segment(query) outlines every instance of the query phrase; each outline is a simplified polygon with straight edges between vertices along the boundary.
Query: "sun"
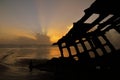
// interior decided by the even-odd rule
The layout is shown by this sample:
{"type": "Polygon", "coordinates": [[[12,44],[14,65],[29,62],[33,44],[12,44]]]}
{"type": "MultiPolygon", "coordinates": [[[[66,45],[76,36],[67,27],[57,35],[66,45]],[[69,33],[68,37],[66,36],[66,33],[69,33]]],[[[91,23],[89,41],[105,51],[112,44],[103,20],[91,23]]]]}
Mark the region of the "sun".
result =
{"type": "Polygon", "coordinates": [[[73,27],[73,23],[72,25],[68,26],[67,27],[68,31],[69,30],[73,27]]]}

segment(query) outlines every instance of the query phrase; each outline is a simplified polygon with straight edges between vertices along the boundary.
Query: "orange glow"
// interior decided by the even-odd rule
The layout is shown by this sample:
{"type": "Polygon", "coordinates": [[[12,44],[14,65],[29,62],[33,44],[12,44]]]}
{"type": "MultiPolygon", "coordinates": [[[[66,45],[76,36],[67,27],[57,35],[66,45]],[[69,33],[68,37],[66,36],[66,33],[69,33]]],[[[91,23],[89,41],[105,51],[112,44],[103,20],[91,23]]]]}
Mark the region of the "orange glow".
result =
{"type": "Polygon", "coordinates": [[[35,36],[29,31],[17,28],[11,27],[13,28],[2,28],[2,30],[0,30],[2,34],[0,34],[1,37],[0,38],[3,38],[12,39],[10,38],[14,39],[18,37],[23,37],[21,36],[25,37],[36,40],[35,36]]]}
{"type": "Polygon", "coordinates": [[[57,42],[57,41],[59,38],[59,36],[51,36],[51,37],[50,41],[53,42],[57,42]]]}
{"type": "Polygon", "coordinates": [[[50,37],[50,41],[53,43],[58,41],[57,40],[61,37],[59,36],[63,36],[58,34],[60,33],[57,33],[57,30],[56,32],[53,30],[51,30],[48,34],[48,36],[50,37]]]}
{"type": "Polygon", "coordinates": [[[74,26],[72,25],[71,25],[66,28],[69,30],[74,26]]]}
{"type": "MultiPolygon", "coordinates": [[[[60,38],[66,34],[66,32],[67,32],[74,26],[72,25],[68,26],[65,26],[63,30],[62,28],[60,29],[56,28],[58,27],[50,28],[48,32],[49,33],[47,33],[50,38],[50,40],[52,43],[57,42],[60,38]]],[[[56,24],[56,26],[61,26],[60,24],[58,25],[56,24]]],[[[54,27],[55,25],[55,24],[53,25],[54,27]]]]}

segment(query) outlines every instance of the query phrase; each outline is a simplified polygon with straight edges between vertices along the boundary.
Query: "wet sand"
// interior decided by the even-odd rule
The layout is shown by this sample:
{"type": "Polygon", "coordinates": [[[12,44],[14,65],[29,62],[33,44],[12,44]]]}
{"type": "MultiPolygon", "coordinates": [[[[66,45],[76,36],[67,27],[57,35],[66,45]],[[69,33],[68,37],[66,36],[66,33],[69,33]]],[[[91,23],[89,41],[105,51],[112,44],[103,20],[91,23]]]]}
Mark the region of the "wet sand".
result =
{"type": "Polygon", "coordinates": [[[0,80],[53,80],[54,78],[54,73],[45,71],[37,70],[38,69],[33,69],[33,71],[31,72],[29,72],[29,63],[31,59],[34,61],[33,65],[40,63],[43,63],[47,60],[43,58],[48,58],[52,57],[51,54],[52,53],[54,52],[52,51],[57,51],[57,49],[53,47],[52,48],[48,46],[49,47],[44,48],[44,46],[41,47],[37,48],[0,48],[0,80]]]}
{"type": "Polygon", "coordinates": [[[54,73],[45,71],[42,71],[35,69],[34,68],[32,72],[29,72],[29,69],[27,65],[26,64],[24,65],[22,64],[21,66],[20,64],[18,65],[19,64],[15,65],[1,64],[0,65],[0,80],[53,80],[54,78],[54,73]]]}

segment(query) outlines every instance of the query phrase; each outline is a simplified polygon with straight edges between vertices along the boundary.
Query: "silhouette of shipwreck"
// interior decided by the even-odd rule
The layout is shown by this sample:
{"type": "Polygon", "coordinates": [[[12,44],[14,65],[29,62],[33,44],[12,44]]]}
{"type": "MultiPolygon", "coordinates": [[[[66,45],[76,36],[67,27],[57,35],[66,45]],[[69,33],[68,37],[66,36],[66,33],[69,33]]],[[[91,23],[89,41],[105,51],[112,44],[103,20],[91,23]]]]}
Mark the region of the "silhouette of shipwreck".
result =
{"type": "Polygon", "coordinates": [[[88,56],[90,52],[93,52],[96,58],[97,57],[99,56],[97,51],[95,50],[100,49],[101,49],[104,54],[107,54],[107,49],[106,51],[105,46],[108,46],[110,49],[112,53],[113,51],[114,53],[115,49],[105,35],[107,31],[112,30],[110,29],[114,29],[120,33],[120,12],[119,14],[120,10],[118,6],[119,6],[119,5],[117,1],[111,1],[105,2],[100,0],[96,0],[89,8],[84,11],[85,13],[85,15],[77,22],[73,23],[73,26],[71,30],[64,36],[60,39],[59,38],[58,42],[53,44],[54,45],[58,45],[59,47],[59,49],[61,53],[61,57],[64,57],[63,50],[63,48],[67,48],[67,49],[69,53],[69,57],[75,57],[75,56],[79,58],[80,56],[81,55],[77,46],[77,44],[81,44],[81,46],[84,50],[85,51],[81,53],[85,53],[84,55],[88,56]],[[91,23],[85,23],[86,20],[94,14],[98,14],[99,16],[98,18],[91,23]],[[74,46],[76,50],[77,54],[77,55],[72,56],[72,54],[70,50],[71,45],[72,46],[74,46]],[[85,47],[85,42],[87,42],[91,47],[91,49],[87,49],[86,45],[85,47]],[[111,14],[111,17],[107,20],[103,22],[101,21],[104,20],[107,16],[108,18],[111,14]],[[100,37],[107,43],[103,44],[102,45],[102,41],[99,39],[100,37]],[[95,27],[98,27],[93,31],[92,29],[95,27]]]}
{"type": "MultiPolygon", "coordinates": [[[[63,73],[68,75],[70,78],[70,76],[71,73],[68,72],[74,72],[79,73],[74,76],[78,75],[77,77],[78,79],[78,77],[80,73],[79,72],[85,71],[98,72],[105,71],[109,72],[114,71],[120,71],[120,65],[119,67],[120,59],[120,50],[116,50],[113,45],[106,36],[106,32],[112,29],[115,29],[119,34],[120,32],[120,9],[118,0],[104,0],[106,1],[100,0],[96,0],[90,7],[84,10],[84,16],[78,21],[74,23],[73,22],[73,26],[66,35],[61,38],[55,43],[52,44],[54,45],[58,45],[60,51],[61,57],[59,58],[54,58],[50,60],[45,64],[48,65],[52,65],[53,68],[50,67],[52,66],[47,66],[52,69],[49,70],[56,70],[62,74],[63,76],[63,73]],[[94,14],[99,16],[96,19],[90,23],[85,22],[90,18],[90,17],[94,15],[94,14]],[[62,49],[67,49],[69,56],[67,57],[64,56],[64,50],[62,49]],[[76,54],[73,54],[70,47],[74,47],[76,54]],[[56,67],[53,67],[53,63],[54,65],[56,67]],[[81,48],[83,49],[78,49],[81,48]],[[107,21],[106,19],[107,17],[107,21]],[[79,44],[79,48],[78,46],[79,44]],[[87,46],[88,45],[90,46],[87,46]]],[[[40,63],[39,68],[41,68],[41,64],[40,63]]],[[[105,74],[107,73],[103,73],[101,74],[105,74]]]]}
{"type": "Polygon", "coordinates": [[[64,57],[63,49],[66,48],[68,50],[69,56],[68,58],[72,59],[76,59],[81,62],[84,61],[89,60],[86,62],[93,60],[94,58],[96,62],[98,58],[102,58],[102,56],[106,56],[113,55],[117,52],[118,54],[119,50],[116,50],[109,40],[107,38],[105,34],[106,34],[106,32],[112,29],[115,29],[119,34],[120,32],[120,13],[119,2],[115,0],[115,1],[110,0],[104,1],[100,0],[96,0],[90,7],[85,10],[84,9],[85,14],[80,20],[74,23],[73,22],[73,26],[69,32],[64,36],[60,39],[59,38],[58,42],[53,44],[54,45],[58,45],[61,54],[61,58],[65,58],[64,57]],[[94,15],[95,14],[99,15],[98,16],[94,21],[90,23],[86,23],[86,22],[90,17],[94,15]],[[70,47],[72,47],[71,46],[75,48],[76,52],[76,55],[72,55],[70,47]],[[80,50],[78,46],[78,45],[82,45],[79,47],[82,47],[83,50],[81,52],[80,50]],[[91,46],[90,47],[86,46],[85,43],[88,43],[86,44],[91,46]],[[109,48],[110,52],[106,48],[106,47],[109,48]],[[108,18],[106,21],[105,18],[108,18]],[[98,51],[100,50],[101,52],[98,51]],[[104,40],[104,44],[103,42],[104,40]],[[102,51],[102,55],[101,53],[102,51]]]}

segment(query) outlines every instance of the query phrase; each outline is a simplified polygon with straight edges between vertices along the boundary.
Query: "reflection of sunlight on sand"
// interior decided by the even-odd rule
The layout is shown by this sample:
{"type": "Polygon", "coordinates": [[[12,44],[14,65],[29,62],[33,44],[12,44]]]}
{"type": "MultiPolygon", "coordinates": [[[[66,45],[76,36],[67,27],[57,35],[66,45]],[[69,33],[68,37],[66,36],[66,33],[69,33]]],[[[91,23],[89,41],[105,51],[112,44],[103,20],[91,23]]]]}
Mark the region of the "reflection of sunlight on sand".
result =
{"type": "MultiPolygon", "coordinates": [[[[37,48],[29,49],[27,49],[29,48],[25,49],[21,48],[23,49],[11,50],[14,51],[14,54],[11,55],[7,57],[5,57],[7,58],[3,61],[7,63],[6,66],[8,63],[8,68],[10,69],[4,69],[4,71],[2,67],[3,72],[0,72],[3,74],[0,76],[0,80],[11,80],[15,79],[18,80],[27,80],[25,79],[30,80],[40,80],[38,79],[46,80],[52,80],[54,79],[49,79],[50,78],[54,75],[53,74],[48,72],[38,71],[40,70],[34,70],[31,72],[29,72],[29,70],[28,66],[29,62],[31,59],[35,59],[37,58],[41,59],[40,52],[41,50],[37,48]],[[48,79],[46,79],[47,77],[48,79]]],[[[44,55],[43,52],[42,55],[44,55]]],[[[48,52],[47,54],[49,54],[48,52]]]]}
{"type": "Polygon", "coordinates": [[[0,61],[5,55],[6,57],[2,60],[2,63],[11,64],[15,64],[21,62],[25,63],[32,59],[34,60],[35,59],[40,59],[38,60],[45,59],[50,59],[54,57],[60,57],[60,53],[58,47],[54,46],[41,46],[43,47],[33,48],[10,48],[6,49],[8,48],[4,49],[0,49],[0,55],[1,53],[0,57],[0,61]],[[6,56],[7,54],[9,56],[6,56]]]}
{"type": "Polygon", "coordinates": [[[54,80],[50,78],[54,77],[53,76],[53,73],[45,72],[34,69],[32,72],[29,72],[29,68],[28,68],[30,60],[32,59],[34,63],[35,62],[33,65],[37,64],[41,62],[44,62],[49,59],[55,57],[60,56],[59,52],[58,47],[44,46],[39,46],[41,47],[29,48],[0,48],[0,61],[3,57],[3,59],[1,63],[3,66],[0,70],[3,72],[0,72],[0,74],[3,74],[0,76],[0,80],[14,80],[12,79],[21,80],[27,80],[25,79],[30,80],[54,80]],[[6,67],[4,69],[4,65],[7,66],[7,70],[6,67]],[[7,57],[4,57],[5,56],[7,57]]]}

